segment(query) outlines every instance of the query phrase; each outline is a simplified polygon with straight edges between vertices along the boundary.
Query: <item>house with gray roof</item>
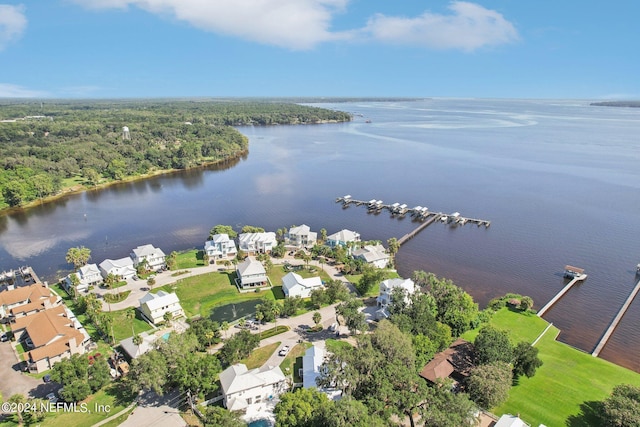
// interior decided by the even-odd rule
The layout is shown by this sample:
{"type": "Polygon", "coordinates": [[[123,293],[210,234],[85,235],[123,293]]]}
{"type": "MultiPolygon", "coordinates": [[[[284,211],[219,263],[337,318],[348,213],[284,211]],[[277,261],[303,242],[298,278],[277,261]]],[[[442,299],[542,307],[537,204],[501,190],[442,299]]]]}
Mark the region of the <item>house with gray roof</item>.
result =
{"type": "Polygon", "coordinates": [[[171,313],[173,319],[186,316],[180,304],[179,299],[175,293],[169,293],[162,291],[158,291],[156,294],[149,292],[139,300],[140,305],[139,309],[144,316],[156,325],[164,321],[164,315],[167,313],[171,313]]]}
{"type": "Polygon", "coordinates": [[[252,405],[257,405],[261,403],[277,399],[279,395],[287,391],[288,387],[287,380],[279,366],[265,366],[250,370],[243,364],[236,364],[229,367],[219,374],[219,378],[222,390],[224,406],[231,411],[246,409],[252,405]]]}
{"type": "Polygon", "coordinates": [[[217,234],[212,236],[211,240],[207,240],[205,243],[204,248],[205,253],[211,258],[216,258],[231,257],[236,256],[237,252],[236,246],[234,240],[230,239],[228,234],[223,233],[221,234],[217,234]]]}
{"type": "Polygon", "coordinates": [[[131,278],[136,275],[136,270],[134,266],[133,260],[129,257],[119,259],[115,260],[107,259],[98,265],[103,278],[106,278],[109,274],[113,274],[113,275],[122,279],[127,279],[131,278]]]}
{"type": "Polygon", "coordinates": [[[243,289],[260,288],[258,287],[270,286],[270,283],[263,265],[263,264],[250,256],[236,266],[237,277],[236,282],[239,287],[243,289]]]}
{"type": "Polygon", "coordinates": [[[239,249],[250,254],[261,253],[269,253],[277,244],[276,236],[274,232],[258,232],[256,233],[243,233],[238,236],[239,244],[239,249]]]}
{"type": "Polygon", "coordinates": [[[357,259],[361,259],[368,264],[372,265],[378,268],[385,268],[389,263],[390,257],[383,246],[380,244],[375,245],[366,245],[362,248],[358,248],[352,252],[352,256],[357,259]]]}
{"type": "Polygon", "coordinates": [[[294,297],[298,296],[302,298],[308,298],[311,296],[311,292],[315,289],[322,289],[324,286],[320,277],[303,278],[295,272],[290,272],[283,277],[283,291],[286,297],[294,297]]]}
{"type": "Polygon", "coordinates": [[[161,249],[157,248],[150,244],[139,246],[133,250],[130,256],[133,261],[134,268],[146,261],[148,269],[156,271],[160,270],[166,267],[166,255],[161,249]]]}
{"type": "Polygon", "coordinates": [[[326,243],[327,246],[334,247],[339,245],[344,246],[351,242],[357,242],[361,241],[360,234],[354,231],[344,229],[336,233],[327,236],[326,243]]]}
{"type": "Polygon", "coordinates": [[[309,226],[304,224],[302,225],[290,228],[284,239],[286,246],[292,248],[308,248],[312,247],[316,244],[317,240],[317,232],[312,232],[309,226]]]}

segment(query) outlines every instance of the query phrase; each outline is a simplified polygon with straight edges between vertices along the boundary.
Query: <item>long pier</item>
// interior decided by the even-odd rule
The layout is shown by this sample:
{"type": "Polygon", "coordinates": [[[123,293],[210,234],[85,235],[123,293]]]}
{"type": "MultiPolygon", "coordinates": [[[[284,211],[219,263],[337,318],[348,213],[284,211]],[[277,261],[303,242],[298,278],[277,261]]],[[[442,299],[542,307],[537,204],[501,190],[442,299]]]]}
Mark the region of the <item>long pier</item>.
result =
{"type": "Polygon", "coordinates": [[[584,281],[587,277],[585,273],[574,276],[573,278],[563,289],[542,308],[538,311],[537,316],[542,317],[547,310],[552,306],[576,283],[580,281],[584,281]]]}
{"type": "Polygon", "coordinates": [[[440,215],[434,213],[428,220],[420,224],[417,228],[401,237],[397,242],[399,246],[400,246],[412,238],[425,228],[440,218],[440,215]]]}
{"type": "Polygon", "coordinates": [[[640,290],[640,280],[639,280],[612,322],[607,330],[604,334],[592,353],[592,356],[597,357],[608,341],[610,337],[626,312],[628,308],[640,290]]]}

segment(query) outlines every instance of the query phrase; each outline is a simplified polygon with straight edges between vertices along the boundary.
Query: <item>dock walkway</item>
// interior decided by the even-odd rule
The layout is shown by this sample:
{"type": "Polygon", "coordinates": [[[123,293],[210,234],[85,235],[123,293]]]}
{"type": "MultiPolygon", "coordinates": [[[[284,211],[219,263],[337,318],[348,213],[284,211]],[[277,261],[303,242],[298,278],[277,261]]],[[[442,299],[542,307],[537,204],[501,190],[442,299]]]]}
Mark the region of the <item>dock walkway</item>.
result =
{"type": "Polygon", "coordinates": [[[583,281],[587,278],[587,274],[581,274],[574,277],[561,291],[557,293],[555,297],[550,300],[545,306],[538,311],[537,316],[542,317],[546,311],[558,301],[573,285],[579,281],[583,281]]]}
{"type": "Polygon", "coordinates": [[[404,243],[412,238],[425,228],[434,222],[438,220],[441,216],[441,214],[434,214],[430,218],[421,224],[415,229],[401,237],[397,242],[399,246],[403,245],[404,243]]]}
{"type": "Polygon", "coordinates": [[[592,356],[597,357],[608,341],[610,337],[626,312],[628,308],[640,290],[640,280],[639,280],[623,305],[612,322],[607,330],[604,334],[592,353],[592,356]]]}

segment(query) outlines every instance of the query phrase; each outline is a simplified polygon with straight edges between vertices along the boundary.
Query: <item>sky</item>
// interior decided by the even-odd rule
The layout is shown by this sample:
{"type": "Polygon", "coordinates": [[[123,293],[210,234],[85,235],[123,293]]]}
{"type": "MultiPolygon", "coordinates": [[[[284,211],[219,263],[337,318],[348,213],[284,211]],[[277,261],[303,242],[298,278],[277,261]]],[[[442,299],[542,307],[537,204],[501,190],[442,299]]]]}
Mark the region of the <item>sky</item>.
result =
{"type": "Polygon", "coordinates": [[[178,97],[418,97],[589,99],[640,99],[640,0],[487,0],[467,1],[415,0],[0,0],[0,98],[141,98],[178,97]]]}

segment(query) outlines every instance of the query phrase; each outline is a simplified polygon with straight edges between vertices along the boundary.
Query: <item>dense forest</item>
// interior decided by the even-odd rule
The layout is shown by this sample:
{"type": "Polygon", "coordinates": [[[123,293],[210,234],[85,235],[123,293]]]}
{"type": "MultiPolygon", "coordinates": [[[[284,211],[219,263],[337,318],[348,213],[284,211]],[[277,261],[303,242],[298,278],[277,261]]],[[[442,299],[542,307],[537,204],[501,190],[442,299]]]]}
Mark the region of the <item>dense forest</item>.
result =
{"type": "Polygon", "coordinates": [[[346,113],[307,106],[279,102],[226,100],[174,100],[70,101],[24,102],[7,100],[0,104],[0,209],[24,205],[35,200],[55,195],[69,188],[85,188],[164,170],[183,169],[219,162],[238,157],[247,152],[249,140],[232,126],[253,125],[301,124],[348,121],[352,118],[346,113]]]}

